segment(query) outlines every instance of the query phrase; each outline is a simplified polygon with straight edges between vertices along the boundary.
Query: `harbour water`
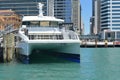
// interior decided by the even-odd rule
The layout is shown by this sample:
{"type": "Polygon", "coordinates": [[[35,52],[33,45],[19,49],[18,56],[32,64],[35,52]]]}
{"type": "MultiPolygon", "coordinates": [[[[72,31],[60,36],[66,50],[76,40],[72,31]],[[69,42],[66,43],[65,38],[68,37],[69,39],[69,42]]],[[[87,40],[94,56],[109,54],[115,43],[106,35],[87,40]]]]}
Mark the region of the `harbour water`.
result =
{"type": "Polygon", "coordinates": [[[120,78],[120,49],[118,48],[81,48],[80,50],[81,58],[81,62],[79,63],[63,60],[61,58],[57,58],[51,59],[51,56],[49,59],[49,57],[43,60],[44,61],[36,62],[36,61],[30,64],[24,64],[14,61],[10,63],[1,63],[0,66],[0,80],[119,80],[120,78]]]}

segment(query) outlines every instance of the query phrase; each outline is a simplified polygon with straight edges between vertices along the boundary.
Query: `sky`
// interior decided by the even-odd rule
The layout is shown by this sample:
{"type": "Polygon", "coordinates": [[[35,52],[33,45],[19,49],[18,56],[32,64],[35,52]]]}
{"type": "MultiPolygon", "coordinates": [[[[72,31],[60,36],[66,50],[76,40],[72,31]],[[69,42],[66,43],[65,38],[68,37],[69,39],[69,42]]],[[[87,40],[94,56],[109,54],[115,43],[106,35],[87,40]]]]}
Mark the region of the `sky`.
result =
{"type": "Polygon", "coordinates": [[[92,0],[80,0],[82,11],[81,11],[83,23],[84,23],[84,27],[85,31],[84,34],[86,35],[90,33],[90,18],[92,15],[92,0]]]}

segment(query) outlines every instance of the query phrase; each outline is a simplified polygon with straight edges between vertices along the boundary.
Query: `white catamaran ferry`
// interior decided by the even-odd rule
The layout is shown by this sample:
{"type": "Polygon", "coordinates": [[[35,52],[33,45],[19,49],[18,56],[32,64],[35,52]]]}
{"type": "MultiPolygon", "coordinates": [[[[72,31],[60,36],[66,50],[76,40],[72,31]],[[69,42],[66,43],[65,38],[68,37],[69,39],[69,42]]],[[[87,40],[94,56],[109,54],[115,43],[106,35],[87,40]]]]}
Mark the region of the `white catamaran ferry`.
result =
{"type": "MultiPolygon", "coordinates": [[[[59,26],[59,24],[64,22],[64,20],[55,18],[56,17],[50,16],[43,16],[42,8],[43,4],[39,3],[39,15],[37,16],[24,16],[22,21],[22,25],[18,32],[16,46],[16,50],[19,55],[20,55],[19,57],[24,60],[28,62],[29,62],[29,57],[32,53],[32,51],[36,49],[49,51],[67,54],[78,55],[79,59],[80,57],[80,43],[78,35],[74,31],[68,30],[67,30],[63,27],[59,26]],[[24,57],[21,57],[22,56],[24,57]]],[[[35,53],[34,54],[35,56],[35,53]]]]}

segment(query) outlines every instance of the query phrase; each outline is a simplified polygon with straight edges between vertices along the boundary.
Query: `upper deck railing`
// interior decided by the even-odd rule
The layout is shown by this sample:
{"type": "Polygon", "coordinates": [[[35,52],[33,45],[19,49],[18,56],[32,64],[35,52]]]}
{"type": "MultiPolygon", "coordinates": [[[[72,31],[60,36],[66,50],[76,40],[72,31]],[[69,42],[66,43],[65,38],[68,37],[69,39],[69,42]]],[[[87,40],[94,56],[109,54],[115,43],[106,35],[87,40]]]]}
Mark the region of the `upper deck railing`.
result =
{"type": "Polygon", "coordinates": [[[27,27],[28,31],[60,31],[60,29],[56,27],[40,27],[36,26],[34,27],[27,27]]]}
{"type": "Polygon", "coordinates": [[[34,39],[69,39],[74,40],[72,39],[76,40],[80,38],[78,37],[77,33],[74,33],[76,32],[69,30],[64,29],[66,28],[52,27],[47,27],[33,26],[32,27],[31,26],[23,28],[23,30],[22,29],[21,27],[22,32],[25,28],[26,29],[27,29],[27,33],[26,30],[25,30],[25,36],[26,34],[29,38],[29,39],[33,40],[34,39]],[[49,34],[45,34],[44,32],[51,32],[49,34]],[[40,34],[37,33],[41,32],[40,33],[40,34]],[[42,32],[44,33],[41,33],[42,32]]]}

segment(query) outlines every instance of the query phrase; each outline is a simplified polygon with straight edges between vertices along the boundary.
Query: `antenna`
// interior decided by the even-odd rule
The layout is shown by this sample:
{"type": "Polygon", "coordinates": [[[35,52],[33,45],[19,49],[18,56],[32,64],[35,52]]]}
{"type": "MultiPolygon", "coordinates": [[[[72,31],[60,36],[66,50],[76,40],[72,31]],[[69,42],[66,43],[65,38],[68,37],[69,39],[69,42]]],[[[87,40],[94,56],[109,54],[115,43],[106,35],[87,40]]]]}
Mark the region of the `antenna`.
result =
{"type": "Polygon", "coordinates": [[[38,3],[39,15],[37,16],[41,16],[39,17],[43,16],[43,11],[42,11],[44,4],[40,3],[38,3]]]}

